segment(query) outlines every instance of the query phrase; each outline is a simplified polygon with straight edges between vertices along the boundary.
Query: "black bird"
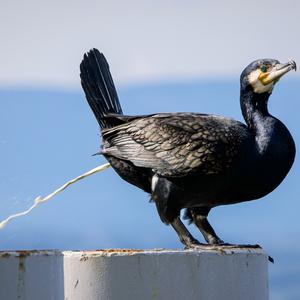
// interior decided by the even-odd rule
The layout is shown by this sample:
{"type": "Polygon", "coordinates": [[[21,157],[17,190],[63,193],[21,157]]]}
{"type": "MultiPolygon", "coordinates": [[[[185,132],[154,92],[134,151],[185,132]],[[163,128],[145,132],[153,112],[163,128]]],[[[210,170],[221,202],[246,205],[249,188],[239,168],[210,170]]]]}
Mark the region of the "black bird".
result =
{"type": "Polygon", "coordinates": [[[285,125],[268,112],[268,100],[275,84],[283,75],[293,69],[296,70],[296,64],[293,60],[285,64],[273,59],[262,59],[254,61],[245,68],[240,77],[240,105],[246,125],[238,121],[220,116],[196,113],[164,113],[136,116],[127,116],[123,114],[106,59],[97,49],[93,49],[84,56],[80,67],[81,82],[88,102],[102,130],[103,143],[101,152],[121,178],[150,194],[155,203],[162,222],[172,225],[185,247],[194,247],[200,244],[190,233],[180,219],[180,209],[186,209],[186,217],[197,226],[209,244],[222,244],[223,242],[216,234],[207,219],[209,211],[216,206],[258,199],[273,191],[283,180],[292,166],[295,155],[295,145],[292,137],[285,125]]]}

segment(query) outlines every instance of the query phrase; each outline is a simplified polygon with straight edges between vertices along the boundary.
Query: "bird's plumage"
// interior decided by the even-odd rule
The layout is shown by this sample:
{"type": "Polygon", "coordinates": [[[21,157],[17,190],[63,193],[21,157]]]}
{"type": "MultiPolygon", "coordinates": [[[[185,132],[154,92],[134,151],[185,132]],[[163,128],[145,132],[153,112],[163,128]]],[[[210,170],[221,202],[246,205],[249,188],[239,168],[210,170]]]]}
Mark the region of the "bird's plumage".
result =
{"type": "Polygon", "coordinates": [[[80,66],[82,86],[88,102],[101,128],[103,141],[101,152],[120,176],[125,180],[151,194],[161,219],[165,224],[171,224],[184,244],[189,247],[199,244],[188,231],[180,220],[180,210],[184,208],[187,210],[186,216],[199,228],[208,243],[222,243],[208,222],[207,216],[211,208],[220,205],[235,203],[257,199],[266,195],[276,188],[287,174],[293,163],[295,155],[295,145],[291,135],[285,125],[268,112],[268,100],[275,84],[281,76],[292,69],[297,69],[294,61],[282,65],[276,60],[267,59],[254,61],[242,72],[240,104],[246,125],[235,120],[214,115],[194,113],[164,113],[136,116],[127,116],[123,114],[106,59],[96,48],[85,54],[80,66]]]}
{"type": "Polygon", "coordinates": [[[122,114],[122,111],[114,84],[109,70],[109,66],[103,54],[100,53],[97,49],[93,49],[93,51],[90,51],[89,55],[85,54],[84,57],[84,64],[81,64],[80,68],[81,72],[80,74],[82,79],[81,83],[86,95],[87,100],[101,128],[106,128],[112,126],[111,122],[107,122],[103,117],[108,113],[122,114]]]}
{"type": "Polygon", "coordinates": [[[167,177],[176,177],[185,176],[189,174],[219,174],[223,172],[233,164],[245,140],[249,139],[249,133],[245,125],[234,120],[216,116],[202,114],[186,113],[169,114],[165,113],[139,117],[112,128],[103,131],[103,137],[104,141],[103,150],[104,154],[109,155],[132,162],[135,166],[152,169],[155,174],[167,177]]]}

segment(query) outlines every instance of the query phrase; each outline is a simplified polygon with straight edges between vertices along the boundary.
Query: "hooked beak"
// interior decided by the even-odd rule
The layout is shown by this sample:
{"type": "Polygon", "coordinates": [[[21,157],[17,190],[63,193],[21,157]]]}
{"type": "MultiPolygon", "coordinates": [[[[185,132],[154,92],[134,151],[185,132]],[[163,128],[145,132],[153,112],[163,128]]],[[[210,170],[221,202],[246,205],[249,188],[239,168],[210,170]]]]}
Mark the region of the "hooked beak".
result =
{"type": "Polygon", "coordinates": [[[292,70],[295,70],[296,72],[297,67],[295,61],[292,60],[287,63],[283,64],[279,63],[274,66],[270,71],[266,73],[262,73],[260,76],[260,81],[265,85],[267,85],[273,82],[275,83],[285,74],[292,70]]]}

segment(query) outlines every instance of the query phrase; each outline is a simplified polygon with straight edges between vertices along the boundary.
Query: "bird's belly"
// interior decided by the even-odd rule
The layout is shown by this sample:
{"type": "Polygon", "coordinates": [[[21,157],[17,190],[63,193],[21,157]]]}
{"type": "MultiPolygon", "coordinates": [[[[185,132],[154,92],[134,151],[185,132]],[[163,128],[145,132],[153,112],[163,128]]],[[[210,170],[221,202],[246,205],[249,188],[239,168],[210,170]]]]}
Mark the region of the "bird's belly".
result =
{"type": "Polygon", "coordinates": [[[244,168],[243,172],[229,173],[218,176],[203,176],[193,177],[177,180],[175,184],[183,187],[182,192],[184,207],[194,207],[205,206],[212,207],[254,200],[264,197],[271,192],[280,184],[287,174],[290,168],[278,168],[275,172],[274,168],[267,167],[260,165],[253,165],[250,167],[244,168]]]}

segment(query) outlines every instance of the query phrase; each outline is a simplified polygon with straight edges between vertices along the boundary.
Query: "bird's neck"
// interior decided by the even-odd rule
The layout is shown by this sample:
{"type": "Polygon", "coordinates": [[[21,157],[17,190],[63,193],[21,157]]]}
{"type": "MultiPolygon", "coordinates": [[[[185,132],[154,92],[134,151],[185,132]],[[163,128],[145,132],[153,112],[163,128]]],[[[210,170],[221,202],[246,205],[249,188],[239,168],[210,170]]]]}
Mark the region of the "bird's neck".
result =
{"type": "Polygon", "coordinates": [[[268,93],[260,93],[262,94],[255,93],[251,90],[246,91],[242,90],[241,92],[240,101],[242,113],[245,120],[249,128],[254,134],[258,134],[260,129],[266,118],[271,117],[268,111],[268,101],[270,94],[268,93]]]}
{"type": "Polygon", "coordinates": [[[257,148],[261,154],[266,152],[270,145],[272,133],[277,126],[281,124],[281,122],[269,114],[268,109],[268,99],[270,95],[269,93],[264,93],[258,94],[251,91],[242,91],[240,101],[241,99],[241,108],[243,116],[247,124],[250,131],[255,137],[257,148]]]}

